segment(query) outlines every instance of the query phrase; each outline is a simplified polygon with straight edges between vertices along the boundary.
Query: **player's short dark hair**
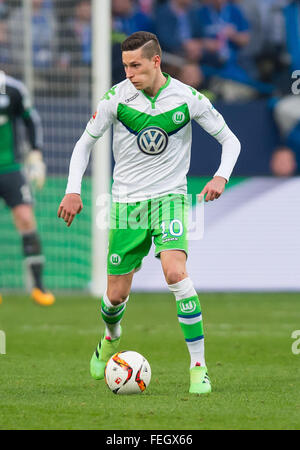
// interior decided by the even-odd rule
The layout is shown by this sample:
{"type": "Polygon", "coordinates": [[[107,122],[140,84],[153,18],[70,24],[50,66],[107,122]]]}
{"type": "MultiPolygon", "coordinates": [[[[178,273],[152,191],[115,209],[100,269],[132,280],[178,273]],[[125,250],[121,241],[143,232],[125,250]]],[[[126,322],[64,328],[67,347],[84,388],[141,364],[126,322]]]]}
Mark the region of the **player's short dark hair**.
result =
{"type": "Polygon", "coordinates": [[[145,58],[151,59],[154,55],[159,55],[161,58],[162,52],[158,39],[156,35],[152,33],[144,31],[139,31],[132,34],[128,37],[122,42],[121,47],[122,52],[126,51],[130,51],[137,50],[143,46],[142,53],[145,58]]]}

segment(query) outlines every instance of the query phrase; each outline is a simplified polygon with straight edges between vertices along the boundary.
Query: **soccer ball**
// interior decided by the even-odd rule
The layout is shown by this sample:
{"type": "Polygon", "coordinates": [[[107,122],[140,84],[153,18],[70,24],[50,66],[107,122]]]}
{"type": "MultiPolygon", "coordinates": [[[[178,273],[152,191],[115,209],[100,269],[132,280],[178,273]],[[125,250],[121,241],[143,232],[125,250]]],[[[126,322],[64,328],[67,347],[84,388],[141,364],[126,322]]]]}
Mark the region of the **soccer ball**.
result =
{"type": "Polygon", "coordinates": [[[113,355],[108,361],[105,368],[105,380],[107,385],[112,392],[116,394],[135,394],[142,393],[150,383],[151,375],[151,369],[147,360],[140,354],[134,351],[122,351],[124,352],[119,352],[113,355]]]}

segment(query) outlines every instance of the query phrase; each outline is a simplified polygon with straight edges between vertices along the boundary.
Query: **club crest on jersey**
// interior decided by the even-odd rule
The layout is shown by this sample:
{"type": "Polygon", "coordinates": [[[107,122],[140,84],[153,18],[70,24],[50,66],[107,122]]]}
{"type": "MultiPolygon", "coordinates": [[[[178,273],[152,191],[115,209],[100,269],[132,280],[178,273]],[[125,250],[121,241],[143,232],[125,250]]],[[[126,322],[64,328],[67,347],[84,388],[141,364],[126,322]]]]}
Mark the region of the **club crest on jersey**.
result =
{"type": "Polygon", "coordinates": [[[144,129],[138,134],[137,141],[138,146],[141,151],[146,154],[151,155],[158,155],[162,153],[166,148],[168,144],[168,136],[166,132],[162,129],[158,127],[152,126],[154,127],[148,127],[144,129]]]}
{"type": "Polygon", "coordinates": [[[112,254],[110,257],[110,262],[114,265],[119,265],[121,262],[121,257],[117,254],[112,254]]]}
{"type": "Polygon", "coordinates": [[[175,124],[180,124],[184,122],[185,118],[185,114],[183,112],[179,111],[178,111],[173,114],[172,119],[175,124]]]}

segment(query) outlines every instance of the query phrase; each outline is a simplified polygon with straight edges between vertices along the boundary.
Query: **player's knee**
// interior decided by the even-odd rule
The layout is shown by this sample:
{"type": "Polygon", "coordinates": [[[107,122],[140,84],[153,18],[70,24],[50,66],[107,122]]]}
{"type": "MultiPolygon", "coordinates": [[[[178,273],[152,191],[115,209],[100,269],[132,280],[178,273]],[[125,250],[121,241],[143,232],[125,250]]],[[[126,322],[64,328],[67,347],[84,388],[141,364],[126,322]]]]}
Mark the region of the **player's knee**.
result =
{"type": "Polygon", "coordinates": [[[173,284],[174,284],[179,282],[183,280],[186,276],[185,270],[181,269],[171,268],[166,271],[165,276],[168,285],[173,284]]]}
{"type": "Polygon", "coordinates": [[[36,227],[35,219],[32,210],[31,206],[27,205],[21,205],[14,208],[13,211],[14,218],[17,229],[22,233],[24,232],[28,232],[33,231],[36,227]]]}
{"type": "Polygon", "coordinates": [[[25,232],[29,232],[35,229],[35,225],[30,218],[25,216],[26,217],[19,218],[17,225],[18,230],[22,233],[25,232]]]}
{"type": "Polygon", "coordinates": [[[125,302],[127,298],[127,295],[117,290],[112,290],[112,291],[108,293],[108,297],[112,305],[117,306],[125,302]]]}

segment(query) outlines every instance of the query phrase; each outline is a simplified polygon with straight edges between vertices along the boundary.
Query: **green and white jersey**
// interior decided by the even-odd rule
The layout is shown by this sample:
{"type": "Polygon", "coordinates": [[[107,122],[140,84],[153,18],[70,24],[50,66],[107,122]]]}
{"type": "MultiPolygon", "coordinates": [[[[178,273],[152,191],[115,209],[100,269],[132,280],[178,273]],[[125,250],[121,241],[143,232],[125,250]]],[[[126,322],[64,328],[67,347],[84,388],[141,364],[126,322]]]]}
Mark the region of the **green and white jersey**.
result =
{"type": "MultiPolygon", "coordinates": [[[[113,124],[113,151],[115,163],[112,192],[114,201],[130,202],[141,201],[153,197],[163,196],[170,193],[187,194],[187,182],[186,177],[190,164],[192,133],[191,120],[195,120],[210,134],[218,139],[228,137],[228,133],[234,136],[226,125],[222,115],[217,112],[207,98],[196,90],[165,74],[166,82],[160,89],[154,98],[150,97],[143,91],[137,90],[129,80],[125,80],[109,90],[99,102],[97,110],[86,127],[86,131],[92,140],[98,139],[113,124]]],[[[77,155],[79,148],[75,148],[72,156],[67,193],[80,191],[78,178],[80,178],[79,161],[77,155]]],[[[237,158],[223,174],[217,173],[228,179],[237,158]]],[[[80,147],[80,141],[76,144],[80,147]]]]}

